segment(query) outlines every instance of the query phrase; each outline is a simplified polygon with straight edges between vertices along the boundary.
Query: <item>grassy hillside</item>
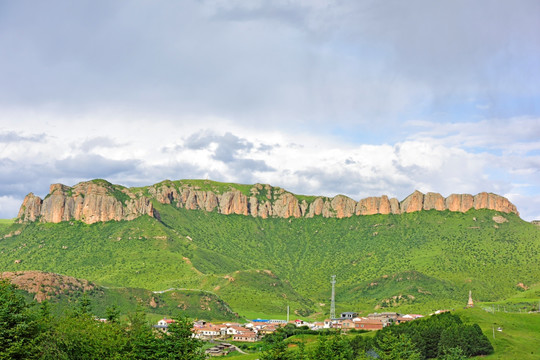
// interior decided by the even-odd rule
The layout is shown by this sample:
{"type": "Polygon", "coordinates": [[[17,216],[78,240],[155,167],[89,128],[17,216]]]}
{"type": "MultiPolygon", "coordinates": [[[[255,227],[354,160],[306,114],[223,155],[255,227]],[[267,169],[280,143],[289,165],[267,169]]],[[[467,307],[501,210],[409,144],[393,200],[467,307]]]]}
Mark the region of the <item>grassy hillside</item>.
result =
{"type": "Polygon", "coordinates": [[[456,312],[466,323],[478,323],[491,342],[495,350],[494,354],[483,357],[486,359],[503,359],[507,360],[520,359],[540,359],[540,314],[516,313],[507,313],[501,312],[491,313],[484,311],[479,308],[460,310],[456,312]]]}
{"type": "MultiPolygon", "coordinates": [[[[99,317],[106,317],[108,309],[114,305],[120,313],[124,315],[135,312],[138,307],[142,308],[151,320],[156,320],[164,317],[187,316],[193,319],[201,318],[220,321],[231,320],[241,320],[228,304],[221,300],[217,295],[210,292],[200,290],[174,289],[158,293],[139,288],[113,288],[103,287],[77,279],[57,274],[37,272],[18,272],[8,277],[25,296],[28,301],[35,299],[48,301],[52,306],[53,312],[59,315],[73,309],[84,296],[90,301],[92,314],[99,317]]],[[[6,273],[0,273],[3,278],[6,273]]]]}
{"type": "Polygon", "coordinates": [[[87,279],[106,286],[126,286],[157,290],[172,288],[201,289],[215,293],[242,315],[284,314],[287,304],[300,315],[328,316],[330,301],[330,275],[337,275],[337,311],[387,309],[424,312],[444,307],[457,308],[466,304],[469,288],[477,301],[497,301],[522,293],[521,283],[528,287],[540,281],[540,229],[511,214],[502,214],[508,221],[503,223],[494,222],[493,217],[501,214],[489,210],[471,210],[467,213],[428,211],[399,215],[375,215],[338,219],[317,217],[309,219],[255,218],[187,210],[156,203],[162,222],[145,216],[132,221],[111,222],[88,225],[78,222],[51,224],[0,225],[0,236],[22,230],[21,234],[0,240],[0,270],[38,270],[55,272],[87,279]]]}

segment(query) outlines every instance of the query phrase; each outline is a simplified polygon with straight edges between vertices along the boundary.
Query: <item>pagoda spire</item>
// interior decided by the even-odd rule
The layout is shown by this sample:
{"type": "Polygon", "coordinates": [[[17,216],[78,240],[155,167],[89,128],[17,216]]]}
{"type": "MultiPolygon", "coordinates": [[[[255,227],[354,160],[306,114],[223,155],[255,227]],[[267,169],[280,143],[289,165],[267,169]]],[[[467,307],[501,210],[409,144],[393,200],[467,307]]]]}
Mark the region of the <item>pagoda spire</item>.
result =
{"type": "Polygon", "coordinates": [[[470,289],[469,294],[469,298],[468,302],[467,307],[474,307],[474,303],[472,297],[472,292],[470,289]]]}

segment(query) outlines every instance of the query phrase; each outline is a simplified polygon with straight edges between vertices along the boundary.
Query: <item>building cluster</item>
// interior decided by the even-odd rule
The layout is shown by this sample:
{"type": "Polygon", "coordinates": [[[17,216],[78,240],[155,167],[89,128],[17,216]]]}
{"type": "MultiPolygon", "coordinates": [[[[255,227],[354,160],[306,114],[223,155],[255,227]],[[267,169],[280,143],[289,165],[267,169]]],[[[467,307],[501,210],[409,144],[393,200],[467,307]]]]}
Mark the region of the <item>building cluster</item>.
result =
{"type": "Polygon", "coordinates": [[[416,314],[401,314],[393,312],[373,313],[363,317],[359,317],[357,312],[343,312],[339,318],[327,320],[323,323],[314,323],[325,328],[336,328],[345,330],[349,330],[353,329],[358,330],[368,330],[370,331],[379,330],[391,324],[400,324],[400,323],[414,320],[424,316],[416,314]]]}
{"type": "MultiPolygon", "coordinates": [[[[298,327],[305,326],[312,330],[333,329],[339,329],[346,331],[354,329],[359,330],[379,330],[388,325],[414,320],[423,315],[411,314],[403,315],[391,312],[377,313],[370,314],[365,317],[359,317],[357,312],[343,312],[339,318],[333,319],[328,319],[322,322],[308,322],[299,319],[292,321],[256,319],[244,324],[236,323],[229,323],[215,324],[201,320],[195,321],[192,329],[193,337],[203,340],[229,340],[241,342],[256,342],[266,335],[272,333],[278,329],[290,323],[298,327]]],[[[175,320],[164,318],[155,325],[154,328],[166,331],[168,327],[175,320]]]]}

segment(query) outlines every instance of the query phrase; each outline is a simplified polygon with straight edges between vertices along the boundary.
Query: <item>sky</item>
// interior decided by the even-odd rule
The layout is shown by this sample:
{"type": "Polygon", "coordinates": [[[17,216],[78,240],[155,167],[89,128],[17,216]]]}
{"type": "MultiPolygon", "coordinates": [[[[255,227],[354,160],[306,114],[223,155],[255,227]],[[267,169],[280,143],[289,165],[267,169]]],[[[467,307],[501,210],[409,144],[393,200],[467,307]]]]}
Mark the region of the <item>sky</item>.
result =
{"type": "Polygon", "coordinates": [[[204,179],[251,184],[268,183],[298,194],[334,196],[342,193],[356,200],[385,194],[402,200],[415,190],[442,194],[492,192],[510,198],[526,221],[540,219],[540,2],[535,0],[421,1],[260,0],[88,1],[0,1],[0,218],[15,218],[25,195],[31,192],[44,197],[52,183],[72,184],[100,177],[125,186],[150,185],[166,179],[204,179]]]}

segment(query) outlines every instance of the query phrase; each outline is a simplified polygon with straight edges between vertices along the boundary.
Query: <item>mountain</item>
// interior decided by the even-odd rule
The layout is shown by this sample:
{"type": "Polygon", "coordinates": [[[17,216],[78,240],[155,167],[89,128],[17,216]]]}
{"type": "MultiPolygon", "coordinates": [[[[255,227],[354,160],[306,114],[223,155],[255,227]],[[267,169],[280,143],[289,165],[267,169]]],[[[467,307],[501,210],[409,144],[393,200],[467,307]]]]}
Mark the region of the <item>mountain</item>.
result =
{"type": "Polygon", "coordinates": [[[0,272],[0,279],[7,279],[27,294],[27,298],[32,298],[38,302],[45,300],[54,305],[57,314],[72,307],[85,294],[90,301],[93,313],[99,317],[106,317],[107,308],[113,305],[124,314],[135,312],[138,306],[144,307],[146,313],[155,318],[167,316],[184,315],[193,318],[210,318],[218,320],[239,320],[238,315],[231,310],[230,306],[213,293],[201,290],[173,289],[157,293],[141,288],[118,287],[112,288],[100,286],[86,280],[49,272],[31,271],[18,271],[14,272],[0,272]]]}
{"type": "Polygon", "coordinates": [[[511,297],[540,282],[540,228],[520,219],[515,208],[506,199],[490,194],[451,196],[441,202],[441,197],[416,192],[398,204],[399,213],[356,216],[356,202],[354,213],[338,213],[337,199],[293,195],[278,188],[248,196],[253,188],[265,189],[264,185],[227,184],[201,180],[168,181],[148,187],[126,189],[99,179],[69,188],[55,186],[53,193],[42,201],[27,201],[17,222],[0,224],[0,269],[12,272],[34,270],[59,273],[80,279],[87,279],[98,286],[139,288],[155,291],[173,288],[191,289],[213,294],[243,316],[283,316],[288,304],[293,312],[303,316],[324,317],[329,312],[330,276],[337,275],[336,293],[337,311],[391,308],[406,311],[426,311],[464,306],[472,289],[474,301],[499,301],[511,297]],[[308,205],[304,216],[255,216],[251,207],[241,207],[255,199],[259,205],[263,202],[270,201],[272,211],[286,197],[308,205]],[[133,215],[136,208],[145,213],[130,220],[105,221],[96,220],[110,218],[103,204],[114,204],[121,209],[109,213],[133,215]],[[328,205],[328,218],[322,213],[308,217],[317,199],[328,205]],[[71,219],[53,223],[53,217],[42,208],[51,209],[53,194],[60,205],[54,219],[71,219]],[[65,209],[81,209],[79,220],[65,209]],[[30,222],[31,207],[40,209],[30,222]],[[92,193],[81,191],[90,187],[96,185],[92,193]],[[443,203],[451,208],[440,210],[443,203]]]}
{"type": "Polygon", "coordinates": [[[386,214],[398,214],[429,210],[466,212],[470,209],[489,209],[507,213],[519,214],[515,206],[507,199],[498,195],[484,192],[476,195],[462,194],[453,194],[444,199],[440,194],[430,192],[426,194],[416,191],[400,202],[395,198],[390,199],[385,195],[378,197],[370,197],[357,202],[349,197],[338,195],[332,198],[317,196],[295,195],[281,188],[263,184],[245,185],[217,182],[206,180],[187,180],[173,181],[167,180],[151,186],[139,188],[127,188],[99,179],[83,182],[71,187],[60,184],[51,185],[49,194],[43,200],[31,193],[26,196],[18,214],[18,222],[31,222],[36,221],[57,223],[62,221],[79,220],[89,224],[99,222],[114,220],[131,220],[145,214],[159,219],[160,215],[153,205],[153,201],[191,210],[215,211],[221,214],[235,214],[265,218],[273,217],[282,218],[311,218],[315,216],[343,218],[363,215],[386,214]]]}

